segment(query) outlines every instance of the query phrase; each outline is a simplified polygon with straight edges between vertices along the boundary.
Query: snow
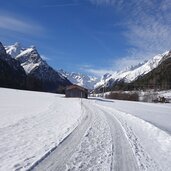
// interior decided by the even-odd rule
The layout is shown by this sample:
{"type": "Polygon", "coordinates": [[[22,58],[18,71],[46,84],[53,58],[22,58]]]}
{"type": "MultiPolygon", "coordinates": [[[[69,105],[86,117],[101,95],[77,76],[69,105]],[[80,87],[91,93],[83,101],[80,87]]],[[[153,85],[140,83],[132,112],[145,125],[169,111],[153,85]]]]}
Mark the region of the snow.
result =
{"type": "Polygon", "coordinates": [[[24,69],[26,73],[27,74],[28,74],[37,67],[41,66],[40,65],[40,62],[38,63],[33,64],[35,63],[26,63],[28,62],[21,64],[21,65],[24,69]]]}
{"type": "Polygon", "coordinates": [[[16,56],[18,59],[20,56],[24,56],[30,54],[33,50],[34,52],[34,48],[31,47],[26,49],[16,56]]]}
{"type": "Polygon", "coordinates": [[[12,58],[14,58],[18,55],[24,50],[21,46],[20,43],[17,42],[13,45],[7,46],[5,47],[6,51],[7,54],[11,55],[12,58]]]}
{"type": "Polygon", "coordinates": [[[82,114],[79,99],[67,99],[60,95],[45,93],[24,91],[8,89],[0,88],[0,119],[0,152],[0,170],[24,170],[28,169],[36,162],[40,160],[55,147],[68,135],[74,130],[82,118],[82,114]]]}
{"type": "Polygon", "coordinates": [[[28,48],[24,50],[14,58],[18,60],[19,60],[21,64],[21,65],[24,69],[26,73],[27,74],[28,74],[32,71],[37,67],[38,67],[43,63],[45,62],[40,58],[40,57],[35,48],[29,47],[31,48],[28,48]]]}

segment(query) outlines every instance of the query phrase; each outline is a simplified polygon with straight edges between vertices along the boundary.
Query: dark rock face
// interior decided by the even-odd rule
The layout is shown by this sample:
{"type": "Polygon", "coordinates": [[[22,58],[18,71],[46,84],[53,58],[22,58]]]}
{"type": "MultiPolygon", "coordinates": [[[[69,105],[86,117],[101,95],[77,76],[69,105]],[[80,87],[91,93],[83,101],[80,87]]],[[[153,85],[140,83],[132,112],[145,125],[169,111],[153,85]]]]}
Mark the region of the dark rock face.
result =
{"type": "Polygon", "coordinates": [[[3,87],[14,88],[21,89],[25,89],[26,87],[26,75],[24,69],[21,67],[19,62],[12,58],[11,57],[10,55],[6,54],[5,48],[3,46],[1,42],[0,44],[0,86],[3,87]]]}

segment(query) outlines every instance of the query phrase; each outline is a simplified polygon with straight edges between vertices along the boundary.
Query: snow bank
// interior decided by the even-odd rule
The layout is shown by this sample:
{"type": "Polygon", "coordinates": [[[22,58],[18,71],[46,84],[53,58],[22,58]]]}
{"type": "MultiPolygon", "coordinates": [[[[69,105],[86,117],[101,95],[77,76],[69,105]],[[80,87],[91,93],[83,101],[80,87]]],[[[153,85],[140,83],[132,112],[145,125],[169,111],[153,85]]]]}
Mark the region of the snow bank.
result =
{"type": "Polygon", "coordinates": [[[6,170],[4,171],[13,170],[26,170],[28,169],[50,151],[60,143],[78,124],[82,118],[82,113],[80,105],[80,100],[75,98],[75,99],[64,98],[63,96],[54,94],[46,93],[23,91],[0,88],[0,151],[0,170],[6,170]]]}

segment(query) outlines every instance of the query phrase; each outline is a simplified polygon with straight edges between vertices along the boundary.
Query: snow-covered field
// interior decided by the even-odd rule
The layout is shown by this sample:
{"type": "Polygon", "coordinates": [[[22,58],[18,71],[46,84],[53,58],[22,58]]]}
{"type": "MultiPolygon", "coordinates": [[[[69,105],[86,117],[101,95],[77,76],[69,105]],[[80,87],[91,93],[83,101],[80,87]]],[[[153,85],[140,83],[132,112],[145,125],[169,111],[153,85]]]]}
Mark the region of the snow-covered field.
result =
{"type": "Polygon", "coordinates": [[[43,171],[64,170],[69,171],[73,170],[80,171],[84,170],[103,171],[117,170],[136,171],[171,171],[171,104],[159,104],[101,99],[103,98],[93,98],[81,100],[77,98],[65,98],[61,95],[47,93],[24,91],[0,88],[0,171],[17,171],[30,170],[43,171]]]}
{"type": "Polygon", "coordinates": [[[100,99],[95,102],[98,104],[103,105],[108,107],[113,108],[126,113],[136,116],[142,119],[151,123],[161,129],[171,134],[171,105],[170,103],[166,104],[160,103],[152,103],[140,102],[136,102],[117,100],[107,100],[107,99],[103,101],[103,100],[100,99]]]}
{"type": "Polygon", "coordinates": [[[60,95],[45,93],[24,91],[8,89],[0,88],[0,171],[25,170],[32,166],[36,162],[42,159],[47,153],[54,148],[77,126],[80,121],[82,116],[80,104],[80,99],[67,99],[60,95]]]}

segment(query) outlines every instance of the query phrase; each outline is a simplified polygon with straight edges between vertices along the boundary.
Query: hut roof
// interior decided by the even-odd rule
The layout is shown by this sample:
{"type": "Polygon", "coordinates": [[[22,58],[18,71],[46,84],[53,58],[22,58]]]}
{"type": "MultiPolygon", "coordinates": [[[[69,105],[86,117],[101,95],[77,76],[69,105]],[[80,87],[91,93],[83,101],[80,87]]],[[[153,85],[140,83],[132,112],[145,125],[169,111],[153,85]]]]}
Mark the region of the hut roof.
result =
{"type": "Polygon", "coordinates": [[[85,92],[89,91],[85,88],[77,85],[70,85],[72,86],[68,86],[66,89],[66,90],[79,89],[83,91],[87,91],[85,92]]]}

